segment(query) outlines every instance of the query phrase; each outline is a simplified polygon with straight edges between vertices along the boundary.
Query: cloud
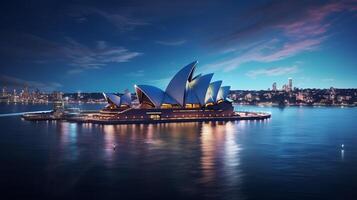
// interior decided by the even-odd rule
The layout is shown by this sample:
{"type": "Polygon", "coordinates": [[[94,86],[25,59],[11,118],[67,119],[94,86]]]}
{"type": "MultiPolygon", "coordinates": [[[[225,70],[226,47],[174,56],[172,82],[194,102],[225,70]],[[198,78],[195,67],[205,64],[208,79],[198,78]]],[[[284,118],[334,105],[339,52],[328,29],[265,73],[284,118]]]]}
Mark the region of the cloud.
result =
{"type": "Polygon", "coordinates": [[[78,23],[83,23],[89,20],[85,17],[80,17],[74,20],[78,23]]]}
{"type": "Polygon", "coordinates": [[[138,70],[134,72],[130,72],[126,74],[125,75],[129,77],[141,77],[145,76],[144,70],[138,70]]]}
{"type": "Polygon", "coordinates": [[[311,39],[301,40],[294,42],[290,42],[286,43],[280,48],[269,53],[265,54],[262,51],[265,49],[261,49],[261,51],[257,54],[257,58],[255,60],[263,62],[268,62],[280,60],[296,55],[302,52],[314,50],[314,49],[318,48],[318,45],[322,42],[324,38],[320,38],[318,39],[311,39]]]}
{"type": "Polygon", "coordinates": [[[256,7],[247,11],[246,13],[237,17],[239,19],[236,23],[238,28],[233,32],[223,37],[221,41],[225,41],[229,44],[233,41],[239,41],[252,39],[272,33],[280,32],[289,37],[295,37],[308,38],[321,35],[327,32],[328,29],[332,22],[332,19],[326,20],[331,14],[346,11],[356,11],[357,6],[354,1],[325,2],[315,1],[298,1],[288,0],[286,1],[274,1],[268,2],[261,6],[256,7]]]}
{"type": "Polygon", "coordinates": [[[290,37],[300,38],[313,37],[317,37],[322,35],[326,33],[334,20],[330,21],[326,20],[331,14],[346,11],[354,11],[357,7],[356,5],[351,5],[348,1],[342,2],[333,2],[322,5],[318,7],[308,9],[305,15],[290,23],[282,23],[277,25],[278,28],[282,28],[285,34],[290,37]]]}
{"type": "Polygon", "coordinates": [[[60,44],[32,34],[21,33],[15,32],[9,32],[1,31],[0,33],[1,37],[0,42],[0,56],[6,56],[7,60],[24,61],[31,60],[29,61],[34,61],[38,60],[45,61],[44,57],[48,59],[51,58],[55,58],[63,53],[61,53],[62,48],[60,44]]]}
{"type": "Polygon", "coordinates": [[[129,62],[134,58],[143,54],[139,52],[132,52],[125,48],[120,46],[111,46],[104,41],[99,41],[96,48],[91,48],[74,40],[71,38],[66,38],[67,42],[63,48],[63,55],[71,61],[70,65],[74,66],[75,68],[68,71],[70,74],[77,73],[81,72],[85,70],[95,69],[99,69],[106,65],[110,63],[118,63],[129,62]]]}
{"type": "Polygon", "coordinates": [[[264,42],[259,43],[251,47],[247,50],[240,51],[234,52],[233,56],[231,56],[221,61],[210,64],[204,67],[213,70],[223,70],[227,72],[231,71],[235,69],[244,63],[251,62],[260,62],[267,63],[282,60],[291,57],[300,53],[305,52],[311,51],[317,49],[319,45],[325,38],[319,38],[317,39],[308,39],[289,42],[283,42],[276,39],[272,39],[264,42]]]}
{"type": "Polygon", "coordinates": [[[129,31],[141,26],[146,26],[151,24],[142,20],[136,19],[118,14],[112,14],[105,12],[101,11],[97,11],[97,13],[105,18],[109,21],[111,22],[118,28],[122,31],[129,31]]]}
{"type": "Polygon", "coordinates": [[[74,68],[68,70],[67,73],[70,74],[76,74],[81,73],[87,70],[92,70],[101,69],[102,67],[98,64],[93,64],[95,65],[90,66],[92,65],[74,65],[74,68]]]}
{"type": "Polygon", "coordinates": [[[106,41],[97,41],[97,48],[100,49],[104,49],[108,47],[108,45],[106,41]]]}
{"type": "Polygon", "coordinates": [[[92,45],[86,45],[72,38],[66,37],[63,41],[59,42],[52,41],[35,35],[22,33],[7,33],[7,40],[0,40],[0,55],[6,55],[6,59],[11,59],[15,62],[30,62],[38,64],[48,64],[52,62],[60,63],[64,63],[72,68],[68,70],[69,74],[79,73],[88,70],[99,69],[111,63],[119,63],[128,62],[143,54],[140,52],[132,51],[122,46],[118,46],[110,44],[105,41],[98,41],[92,45]]]}
{"type": "Polygon", "coordinates": [[[42,82],[26,80],[10,76],[1,75],[0,78],[0,84],[3,86],[9,87],[13,87],[17,88],[20,87],[22,88],[27,86],[27,87],[35,89],[37,88],[46,91],[52,91],[62,87],[62,84],[54,82],[42,82]]]}
{"type": "Polygon", "coordinates": [[[178,46],[182,45],[186,43],[186,40],[180,39],[182,40],[168,41],[156,41],[157,44],[159,44],[167,46],[178,46]]]}
{"type": "Polygon", "coordinates": [[[144,20],[135,18],[118,10],[117,12],[109,12],[108,10],[100,9],[96,7],[82,6],[76,6],[69,14],[69,15],[80,19],[84,18],[88,21],[88,16],[93,15],[99,16],[103,18],[115,26],[119,30],[123,32],[130,31],[135,29],[138,27],[146,26],[150,25],[150,23],[144,20]]]}
{"type": "Polygon", "coordinates": [[[331,17],[332,14],[345,11],[356,11],[357,6],[350,1],[331,2],[323,3],[319,2],[289,1],[274,1],[247,11],[245,15],[238,17],[237,30],[231,34],[223,35],[219,41],[221,46],[226,50],[220,51],[224,59],[206,66],[214,70],[223,70],[227,72],[231,71],[239,67],[244,63],[251,62],[262,62],[267,63],[282,60],[306,52],[317,50],[324,41],[328,39],[328,31],[336,18],[331,17]],[[266,37],[273,38],[267,40],[266,37]]]}
{"type": "Polygon", "coordinates": [[[246,75],[252,78],[256,78],[258,76],[278,76],[290,74],[296,73],[298,71],[298,67],[296,66],[291,66],[289,67],[274,67],[266,69],[261,69],[249,71],[246,75]]]}

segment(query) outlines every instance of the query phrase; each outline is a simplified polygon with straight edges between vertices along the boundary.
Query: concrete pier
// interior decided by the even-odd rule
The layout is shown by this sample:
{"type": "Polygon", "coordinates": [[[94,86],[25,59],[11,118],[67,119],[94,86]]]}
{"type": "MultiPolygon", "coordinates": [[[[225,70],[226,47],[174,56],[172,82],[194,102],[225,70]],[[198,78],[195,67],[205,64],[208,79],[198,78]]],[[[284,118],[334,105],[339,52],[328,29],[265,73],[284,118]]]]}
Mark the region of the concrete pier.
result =
{"type": "Polygon", "coordinates": [[[139,118],[131,119],[127,119],[105,118],[106,119],[96,117],[92,114],[85,114],[78,116],[71,116],[65,117],[67,116],[56,117],[51,115],[47,113],[33,113],[30,115],[22,115],[23,119],[30,121],[38,121],[55,120],[59,120],[72,122],[79,123],[84,123],[107,124],[143,124],[164,123],[187,122],[194,122],[217,121],[227,121],[250,120],[264,120],[270,118],[271,114],[267,113],[255,112],[234,112],[234,115],[223,117],[224,116],[201,117],[186,117],[176,118],[172,117],[172,118],[147,119],[147,118],[143,119],[139,118]]]}

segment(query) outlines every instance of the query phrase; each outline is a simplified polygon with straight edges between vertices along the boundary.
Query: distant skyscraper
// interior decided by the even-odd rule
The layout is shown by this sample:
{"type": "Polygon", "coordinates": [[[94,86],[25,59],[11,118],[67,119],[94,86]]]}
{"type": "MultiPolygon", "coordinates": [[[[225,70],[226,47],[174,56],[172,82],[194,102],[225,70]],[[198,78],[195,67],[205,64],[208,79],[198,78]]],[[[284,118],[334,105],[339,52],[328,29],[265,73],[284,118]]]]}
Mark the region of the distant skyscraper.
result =
{"type": "Polygon", "coordinates": [[[288,78],[288,87],[291,92],[293,89],[292,78],[288,78]]]}
{"type": "Polygon", "coordinates": [[[285,84],[280,88],[284,91],[287,91],[288,86],[285,84]]]}
{"type": "Polygon", "coordinates": [[[29,98],[30,95],[28,86],[26,86],[23,91],[22,94],[22,98],[26,98],[25,99],[29,98]]]}
{"type": "Polygon", "coordinates": [[[2,92],[2,96],[7,96],[7,88],[5,87],[3,87],[2,92]]]}
{"type": "Polygon", "coordinates": [[[63,99],[63,93],[58,91],[54,91],[52,94],[53,99],[56,101],[62,101],[63,99]]]}
{"type": "Polygon", "coordinates": [[[275,81],[272,86],[272,90],[275,91],[277,91],[277,85],[275,81]]]}

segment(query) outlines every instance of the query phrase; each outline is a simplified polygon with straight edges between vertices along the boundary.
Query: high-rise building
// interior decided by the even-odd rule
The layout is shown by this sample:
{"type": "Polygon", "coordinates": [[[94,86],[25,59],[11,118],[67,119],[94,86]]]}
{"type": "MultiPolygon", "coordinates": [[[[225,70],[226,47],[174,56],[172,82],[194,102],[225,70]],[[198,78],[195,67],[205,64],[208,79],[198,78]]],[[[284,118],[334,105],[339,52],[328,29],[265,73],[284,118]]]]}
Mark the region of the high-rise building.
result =
{"type": "Polygon", "coordinates": [[[79,90],[77,93],[77,100],[80,100],[82,98],[81,93],[79,90]]]}
{"type": "Polygon", "coordinates": [[[22,91],[21,98],[26,99],[28,99],[30,95],[29,90],[30,89],[26,86],[22,91]]]}
{"type": "Polygon", "coordinates": [[[293,89],[292,78],[288,78],[288,88],[291,92],[293,89]]]}
{"type": "Polygon", "coordinates": [[[18,100],[17,92],[15,88],[13,91],[12,100],[13,102],[17,102],[18,100]]]}
{"type": "Polygon", "coordinates": [[[2,95],[3,97],[7,96],[7,89],[8,88],[4,87],[2,89],[2,95]]]}
{"type": "Polygon", "coordinates": [[[277,85],[275,81],[272,86],[272,90],[275,91],[277,91],[277,85]]]}
{"type": "Polygon", "coordinates": [[[54,101],[62,101],[63,99],[63,93],[58,91],[54,91],[52,94],[52,97],[54,101]]]}

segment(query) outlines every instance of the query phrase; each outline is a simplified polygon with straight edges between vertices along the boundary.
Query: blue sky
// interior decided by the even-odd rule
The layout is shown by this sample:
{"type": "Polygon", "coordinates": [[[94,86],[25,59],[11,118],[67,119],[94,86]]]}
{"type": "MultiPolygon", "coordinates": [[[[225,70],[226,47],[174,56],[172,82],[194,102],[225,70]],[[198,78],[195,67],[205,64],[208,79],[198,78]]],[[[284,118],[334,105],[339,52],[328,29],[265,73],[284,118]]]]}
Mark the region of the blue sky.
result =
{"type": "Polygon", "coordinates": [[[195,60],[199,61],[197,72],[207,73],[214,72],[213,80],[223,80],[223,84],[232,86],[232,89],[267,89],[276,81],[279,88],[292,76],[295,86],[305,88],[328,88],[332,86],[339,88],[357,88],[357,60],[357,1],[252,1],[248,2],[228,1],[106,1],[28,1],[12,1],[9,3],[1,2],[0,35],[0,84],[11,88],[25,85],[43,90],[59,90],[68,92],[91,91],[120,92],[127,88],[133,92],[133,84],[152,84],[164,89],[171,76],[183,66],[195,60]]]}

